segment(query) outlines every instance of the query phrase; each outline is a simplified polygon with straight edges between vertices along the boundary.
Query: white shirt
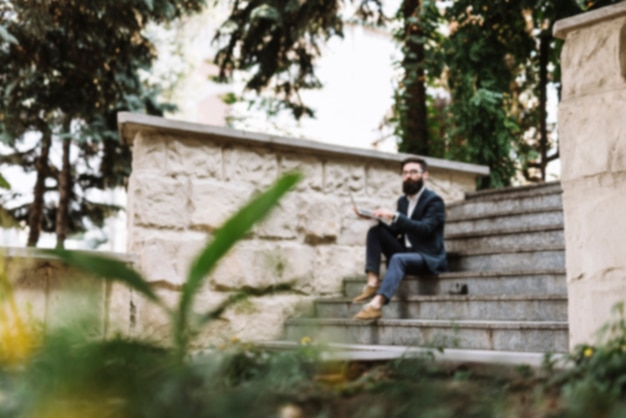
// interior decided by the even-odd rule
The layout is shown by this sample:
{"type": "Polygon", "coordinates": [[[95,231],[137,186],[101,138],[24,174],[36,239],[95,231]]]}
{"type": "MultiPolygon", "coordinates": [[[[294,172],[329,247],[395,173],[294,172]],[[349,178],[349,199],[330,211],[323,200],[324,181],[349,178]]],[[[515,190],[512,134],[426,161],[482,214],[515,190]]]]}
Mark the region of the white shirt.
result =
{"type": "MultiPolygon", "coordinates": [[[[419,192],[414,195],[410,196],[408,195],[406,196],[408,200],[409,203],[407,211],[407,216],[410,218],[417,205],[417,203],[422,194],[425,189],[425,185],[424,187],[423,185],[419,192]]],[[[405,234],[404,239],[406,248],[411,248],[411,245],[407,234],[405,234]]]]}

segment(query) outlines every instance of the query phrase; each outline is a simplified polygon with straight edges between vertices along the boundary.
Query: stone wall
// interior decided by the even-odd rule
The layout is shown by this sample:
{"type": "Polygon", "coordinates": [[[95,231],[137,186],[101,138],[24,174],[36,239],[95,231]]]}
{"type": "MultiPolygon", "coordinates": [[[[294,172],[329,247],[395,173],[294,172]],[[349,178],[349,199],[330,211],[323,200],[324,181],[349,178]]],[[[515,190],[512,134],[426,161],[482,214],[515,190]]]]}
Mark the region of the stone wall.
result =
{"type": "MultiPolygon", "coordinates": [[[[195,307],[199,313],[210,309],[234,292],[242,289],[257,293],[277,285],[290,285],[293,291],[261,297],[253,297],[227,311],[207,332],[204,343],[236,336],[245,340],[275,338],[280,335],[284,319],[309,308],[313,297],[339,295],[343,278],[363,275],[365,233],[372,223],[356,218],[351,209],[350,194],[365,207],[393,207],[401,189],[399,161],[407,156],[335,146],[297,139],[277,137],[126,113],[118,115],[121,137],[133,146],[133,162],[128,194],[128,252],[136,257],[138,267],[170,303],[176,303],[190,263],[216,229],[254,194],[268,187],[283,173],[298,170],[305,175],[304,180],[284,198],[267,219],[254,227],[253,232],[227,255],[208,279],[195,307]]],[[[428,158],[432,182],[430,186],[449,202],[462,199],[465,193],[474,190],[476,177],[489,173],[485,167],[428,158]]],[[[167,332],[166,320],[150,305],[134,297],[132,301],[136,316],[137,330],[145,334],[159,336],[167,332]]]]}
{"type": "Polygon", "coordinates": [[[557,22],[555,26],[555,36],[565,40],[561,58],[562,70],[562,101],[559,107],[559,135],[562,169],[561,181],[563,189],[569,307],[570,345],[595,342],[594,332],[611,318],[611,306],[626,299],[626,211],[626,123],[624,119],[626,104],[626,2],[614,5],[557,22]]]}
{"type": "MultiPolygon", "coordinates": [[[[130,315],[130,304],[124,304],[119,296],[112,298],[116,291],[129,296],[129,290],[68,267],[53,257],[41,253],[29,248],[0,247],[0,313],[8,314],[12,310],[11,301],[13,301],[21,319],[38,329],[49,331],[80,322],[91,327],[93,334],[110,335],[117,331],[127,334],[131,333],[133,328],[130,315]],[[8,279],[10,300],[4,292],[4,279],[8,279]]],[[[124,254],[101,254],[132,264],[132,260],[124,254]]]]}

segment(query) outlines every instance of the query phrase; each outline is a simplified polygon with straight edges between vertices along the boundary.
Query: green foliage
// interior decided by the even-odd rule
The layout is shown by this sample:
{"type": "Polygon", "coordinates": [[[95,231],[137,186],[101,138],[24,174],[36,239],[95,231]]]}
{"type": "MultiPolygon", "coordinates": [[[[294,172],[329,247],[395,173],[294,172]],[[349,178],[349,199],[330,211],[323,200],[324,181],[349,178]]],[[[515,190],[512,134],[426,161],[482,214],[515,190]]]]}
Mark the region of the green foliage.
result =
{"type": "MultiPolygon", "coordinates": [[[[217,230],[212,239],[193,262],[183,288],[178,307],[173,311],[166,307],[141,275],[121,261],[91,253],[59,250],[44,250],[45,254],[54,255],[70,265],[107,280],[122,282],[157,305],[172,317],[172,330],[175,350],[180,361],[186,356],[189,342],[196,332],[196,328],[217,317],[228,307],[246,298],[246,294],[234,294],[220,305],[209,312],[190,319],[194,299],[207,276],[233,245],[247,234],[255,223],[264,218],[283,195],[289,191],[302,177],[298,174],[286,174],[269,189],[254,198],[217,230]]],[[[279,289],[270,288],[267,292],[274,292],[279,289]]]]}
{"type": "Polygon", "coordinates": [[[31,230],[30,245],[36,245],[40,229],[64,235],[84,231],[89,225],[101,226],[105,218],[121,208],[92,201],[87,196],[87,190],[116,187],[124,184],[130,169],[130,150],[118,140],[115,114],[121,110],[162,114],[166,107],[156,102],[157,87],[142,82],[141,72],[148,72],[155,57],[155,47],[142,31],[149,23],[163,23],[202,9],[205,0],[124,0],[120,1],[96,0],[90,2],[10,0],[0,3],[0,120],[0,138],[13,152],[0,156],[0,163],[20,166],[26,172],[37,172],[37,179],[31,200],[7,210],[14,220],[27,222],[31,230]],[[53,191],[59,192],[59,203],[42,197],[53,191]],[[51,153],[63,156],[65,160],[61,166],[50,158],[51,153]]]}
{"type": "MultiPolygon", "coordinates": [[[[33,416],[44,417],[91,416],[140,417],[201,416],[244,416],[249,414],[249,402],[255,402],[264,384],[271,383],[276,391],[296,391],[303,379],[310,376],[305,367],[310,360],[310,350],[273,357],[251,349],[224,355],[190,357],[188,341],[196,329],[187,320],[194,297],[207,275],[223,255],[275,206],[279,199],[301,179],[300,174],[286,174],[266,191],[257,196],[222,226],[194,262],[177,309],[173,312],[163,304],[144,278],[120,261],[90,253],[56,250],[43,252],[48,255],[55,255],[66,263],[106,280],[120,281],[170,314],[172,321],[174,348],[167,349],[143,342],[120,338],[98,341],[73,324],[44,337],[44,342],[26,365],[15,371],[0,362],[0,417],[33,416]]],[[[243,299],[246,295],[237,295],[203,317],[213,319],[228,306],[243,299]]],[[[269,404],[263,407],[261,415],[269,415],[271,408],[276,408],[269,392],[269,404]]],[[[0,318],[3,326],[10,325],[0,304],[0,318]]],[[[18,321],[18,330],[25,330],[22,322],[18,321]]],[[[18,347],[4,347],[12,351],[18,347]]]]}
{"type": "Polygon", "coordinates": [[[430,138],[439,157],[488,165],[491,171],[490,177],[479,181],[479,188],[507,186],[518,172],[530,181],[545,181],[547,163],[558,158],[558,147],[553,134],[556,127],[547,124],[547,93],[549,88],[560,89],[560,51],[562,42],[552,38],[552,29],[555,21],[591,9],[607,5],[610,1],[583,3],[572,0],[548,1],[509,0],[505,1],[460,0],[451,3],[444,10],[443,15],[434,12],[422,15],[424,19],[438,22],[449,29],[450,34],[433,40],[432,55],[423,62],[432,84],[447,88],[450,94],[450,103],[445,109],[444,128],[430,138]]]}
{"type": "MultiPolygon", "coordinates": [[[[340,15],[340,3],[336,0],[237,0],[232,3],[230,14],[217,33],[214,40],[220,46],[214,60],[220,68],[219,80],[227,81],[235,70],[247,70],[252,73],[245,87],[258,93],[269,89],[278,100],[275,104],[279,110],[287,110],[297,119],[306,116],[314,116],[314,111],[303,102],[299,94],[299,90],[320,88],[321,84],[315,74],[315,59],[320,56],[320,45],[333,36],[343,36],[343,21],[340,15]]],[[[368,2],[379,3],[372,0],[365,0],[359,9],[361,17],[373,19],[380,15],[370,8],[368,2]]]]}
{"type": "MultiPolygon", "coordinates": [[[[547,122],[547,95],[549,89],[560,90],[560,53],[562,42],[551,37],[554,21],[616,2],[612,0],[588,2],[573,0],[546,1],[512,0],[460,0],[452,2],[440,2],[428,0],[402,0],[393,20],[381,15],[381,1],[366,0],[360,2],[354,20],[384,24],[391,20],[395,28],[394,37],[401,47],[402,57],[396,65],[403,71],[394,95],[393,116],[386,121],[394,127],[400,151],[487,165],[491,171],[490,177],[479,181],[480,188],[509,186],[516,175],[521,174],[529,181],[546,181],[546,165],[559,157],[555,125],[547,122]]],[[[297,94],[299,90],[319,87],[312,62],[319,56],[319,44],[332,36],[341,36],[342,24],[335,1],[280,2],[260,0],[234,2],[231,14],[216,38],[224,42],[216,58],[224,78],[238,68],[254,71],[246,87],[259,92],[269,86],[282,108],[290,109],[296,118],[313,113],[297,94]],[[316,8],[304,19],[299,14],[314,3],[316,8]]],[[[272,105],[272,114],[277,114],[276,107],[272,105]]],[[[276,104],[266,99],[265,104],[276,104]]]]}
{"type": "Polygon", "coordinates": [[[624,314],[624,303],[620,302],[613,307],[614,319],[599,330],[597,345],[578,344],[566,359],[570,367],[561,372],[554,375],[548,384],[560,387],[567,407],[575,417],[599,416],[621,416],[626,410],[625,398],[626,394],[626,321],[624,314]]]}

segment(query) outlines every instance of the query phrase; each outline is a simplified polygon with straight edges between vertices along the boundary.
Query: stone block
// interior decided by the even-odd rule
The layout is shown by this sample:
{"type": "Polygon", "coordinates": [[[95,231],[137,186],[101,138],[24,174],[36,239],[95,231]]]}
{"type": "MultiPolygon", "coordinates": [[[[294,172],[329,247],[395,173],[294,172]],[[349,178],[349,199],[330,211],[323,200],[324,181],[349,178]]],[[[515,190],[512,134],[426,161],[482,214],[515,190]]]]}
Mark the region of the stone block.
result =
{"type": "Polygon", "coordinates": [[[77,271],[68,269],[61,275],[51,277],[49,281],[47,308],[47,319],[46,324],[49,329],[69,326],[73,327],[79,324],[87,332],[103,333],[106,314],[106,281],[101,278],[96,278],[77,271]]]}
{"type": "Polygon", "coordinates": [[[364,269],[365,261],[365,252],[363,247],[357,247],[334,245],[320,246],[317,249],[317,257],[315,261],[314,280],[310,285],[312,286],[312,293],[319,295],[338,295],[342,292],[343,284],[343,279],[350,277],[361,276],[365,277],[364,269]]]}
{"type": "MultiPolygon", "coordinates": [[[[620,58],[620,31],[626,23],[626,17],[620,17],[610,21],[577,30],[569,33],[561,54],[562,78],[562,96],[564,101],[583,96],[600,91],[606,92],[625,87],[626,83],[621,75],[620,58]]],[[[582,107],[589,110],[592,108],[582,107]]]]}
{"type": "Polygon", "coordinates": [[[193,176],[197,178],[213,178],[222,180],[223,176],[222,151],[221,147],[213,142],[188,138],[181,138],[167,143],[167,168],[166,172],[171,175],[183,174],[193,176]]]}
{"type": "Polygon", "coordinates": [[[251,184],[237,183],[222,183],[211,180],[203,180],[195,179],[191,181],[191,214],[190,227],[197,229],[212,231],[218,228],[228,219],[236,213],[244,205],[251,199],[253,191],[251,184]]]}
{"type": "Polygon", "coordinates": [[[352,211],[352,207],[350,206],[344,210],[344,215],[342,218],[341,232],[337,241],[337,244],[344,246],[360,246],[365,254],[365,243],[368,230],[373,226],[377,225],[378,221],[358,218],[352,211]]]}
{"type": "MultiPolygon", "coordinates": [[[[171,344],[172,340],[172,333],[171,331],[172,319],[168,313],[163,308],[134,291],[131,292],[131,320],[132,332],[134,336],[143,339],[159,344],[171,344]]],[[[180,291],[165,289],[155,289],[157,295],[169,309],[175,309],[179,301],[180,295],[180,291]]]]}
{"type": "Polygon", "coordinates": [[[129,205],[132,201],[132,221],[135,225],[146,226],[153,226],[163,228],[185,228],[189,222],[189,191],[188,182],[183,178],[173,178],[164,176],[135,174],[135,179],[133,187],[129,192],[129,205]]]}
{"type": "Polygon", "coordinates": [[[243,341],[254,341],[278,339],[281,337],[285,320],[296,314],[303,303],[302,296],[285,294],[281,294],[247,299],[234,306],[226,312],[224,316],[229,320],[233,335],[243,341]]]}
{"type": "Polygon", "coordinates": [[[135,246],[139,262],[138,269],[148,282],[165,282],[175,284],[181,284],[184,279],[176,269],[182,240],[179,239],[175,240],[153,237],[142,241],[135,246]]]}
{"type": "Polygon", "coordinates": [[[371,163],[367,168],[366,194],[377,199],[392,201],[402,194],[402,178],[400,174],[400,164],[396,162],[389,162],[384,164],[378,163],[371,163]]]}
{"type": "Polygon", "coordinates": [[[305,241],[310,244],[327,243],[336,241],[341,231],[341,226],[345,205],[344,200],[333,196],[313,196],[311,195],[303,200],[298,213],[298,222],[299,228],[305,236],[305,241]]]}
{"type": "Polygon", "coordinates": [[[30,323],[45,325],[47,318],[47,296],[50,278],[67,269],[55,260],[38,260],[20,257],[14,257],[5,259],[5,274],[12,286],[13,299],[17,307],[20,317],[30,323]]]}
{"type": "Polygon", "coordinates": [[[300,172],[304,177],[296,187],[297,192],[321,191],[323,186],[323,175],[324,173],[322,160],[319,158],[308,156],[301,154],[287,154],[279,156],[279,171],[281,175],[290,172],[300,172]]]}
{"type": "Polygon", "coordinates": [[[626,172],[622,174],[597,176],[586,180],[564,183],[565,244],[567,251],[566,261],[567,265],[568,281],[577,280],[590,280],[594,282],[626,276],[626,263],[624,259],[623,242],[626,229],[626,221],[623,202],[624,196],[623,186],[626,181],[626,172]]]}
{"type": "Polygon", "coordinates": [[[168,135],[151,131],[140,131],[137,135],[133,142],[132,153],[132,169],[133,173],[144,171],[149,171],[161,173],[165,170],[166,164],[166,143],[172,139],[168,135]]]}
{"type": "Polygon", "coordinates": [[[444,171],[434,169],[430,169],[429,178],[427,181],[427,187],[435,192],[443,199],[445,203],[450,203],[462,200],[464,199],[466,193],[470,193],[476,191],[476,184],[474,175],[444,171]]]}
{"type": "Polygon", "coordinates": [[[211,275],[211,282],[214,289],[230,291],[245,290],[265,290],[273,286],[284,284],[291,284],[298,288],[305,288],[307,284],[311,282],[316,250],[308,246],[293,244],[282,244],[274,242],[265,242],[256,240],[238,243],[225,258],[221,260],[217,267],[211,275]]]}
{"type": "Polygon", "coordinates": [[[596,344],[600,342],[598,332],[603,325],[614,322],[620,319],[619,314],[613,310],[616,304],[626,302],[626,272],[622,271],[621,276],[604,280],[575,280],[568,283],[568,296],[570,300],[575,300],[576,304],[569,304],[568,310],[569,322],[576,325],[570,327],[570,349],[579,344],[596,344]]]}
{"type": "Polygon", "coordinates": [[[201,233],[193,233],[189,230],[179,244],[179,250],[175,261],[175,265],[177,276],[181,278],[180,285],[185,281],[187,277],[192,264],[200,254],[202,250],[206,247],[211,239],[211,237],[201,233]]]}
{"type": "Polygon", "coordinates": [[[298,235],[298,214],[302,205],[306,202],[306,198],[294,191],[290,192],[279,201],[278,205],[274,207],[266,218],[254,226],[253,233],[257,236],[262,238],[279,239],[295,239],[298,235]]]}
{"type": "Polygon", "coordinates": [[[209,239],[206,233],[193,231],[177,232],[179,231],[147,230],[141,229],[133,245],[134,251],[137,255],[137,268],[149,282],[160,283],[165,286],[176,287],[181,285],[185,282],[191,263],[200,253],[208,243],[209,239]]]}
{"type": "Polygon", "coordinates": [[[132,331],[131,312],[132,291],[124,284],[116,282],[111,282],[106,285],[107,304],[106,311],[105,336],[112,337],[117,335],[122,336],[130,336],[132,331]]]}
{"type": "Polygon", "coordinates": [[[236,146],[224,149],[224,160],[226,179],[232,185],[250,185],[256,190],[263,190],[270,186],[277,179],[278,167],[277,159],[276,155],[260,149],[253,149],[236,146]]]}
{"type": "Polygon", "coordinates": [[[365,166],[361,163],[349,161],[343,161],[331,160],[326,163],[324,169],[324,184],[323,189],[325,194],[336,196],[346,196],[350,193],[359,193],[364,191],[365,187],[365,166]]]}
{"type": "Polygon", "coordinates": [[[561,103],[559,107],[559,130],[562,167],[561,176],[564,182],[600,174],[606,172],[621,172],[626,171],[626,125],[621,122],[623,115],[623,104],[626,100],[626,84],[624,88],[599,95],[592,95],[577,99],[576,101],[561,103]]]}

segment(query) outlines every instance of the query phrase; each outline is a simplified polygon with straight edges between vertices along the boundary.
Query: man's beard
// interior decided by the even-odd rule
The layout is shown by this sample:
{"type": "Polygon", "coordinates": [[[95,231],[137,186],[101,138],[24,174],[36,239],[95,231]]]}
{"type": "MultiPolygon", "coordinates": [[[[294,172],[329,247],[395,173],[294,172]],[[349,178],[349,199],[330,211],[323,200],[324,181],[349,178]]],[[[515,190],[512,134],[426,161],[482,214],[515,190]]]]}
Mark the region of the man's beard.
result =
{"type": "Polygon", "coordinates": [[[423,186],[423,180],[421,177],[419,180],[415,181],[408,179],[403,182],[403,193],[406,195],[410,195],[408,196],[414,195],[420,191],[423,186]]]}

